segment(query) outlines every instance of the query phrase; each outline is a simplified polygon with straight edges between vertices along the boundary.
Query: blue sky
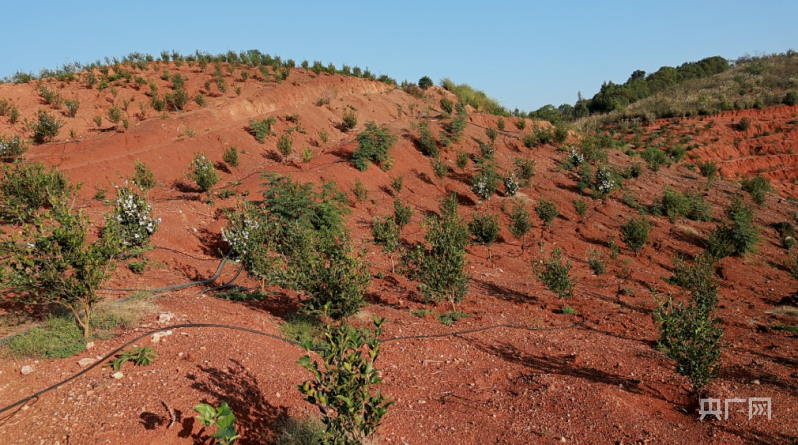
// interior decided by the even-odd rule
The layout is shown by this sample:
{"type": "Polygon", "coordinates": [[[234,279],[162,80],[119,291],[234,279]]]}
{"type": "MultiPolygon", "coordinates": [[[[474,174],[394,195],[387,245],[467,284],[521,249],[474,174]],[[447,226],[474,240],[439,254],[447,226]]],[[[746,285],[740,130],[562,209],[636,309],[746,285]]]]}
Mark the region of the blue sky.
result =
{"type": "Polygon", "coordinates": [[[37,72],[42,68],[55,68],[71,61],[90,62],[108,56],[122,56],[135,51],[157,55],[164,49],[190,53],[197,49],[212,53],[253,49],[301,62],[305,59],[367,67],[378,74],[414,81],[427,74],[436,82],[444,77],[482,89],[511,109],[533,110],[547,104],[574,103],[579,90],[588,98],[596,93],[605,79],[623,83],[636,68],[651,72],[664,65],[675,65],[716,55],[734,59],[744,54],[782,52],[790,48],[798,49],[798,33],[795,26],[798,9],[797,1],[594,1],[440,1],[368,2],[292,1],[182,2],[141,0],[133,2],[82,1],[70,2],[44,0],[36,3],[36,11],[23,1],[3,5],[5,42],[0,49],[0,78],[19,70],[37,72]]]}

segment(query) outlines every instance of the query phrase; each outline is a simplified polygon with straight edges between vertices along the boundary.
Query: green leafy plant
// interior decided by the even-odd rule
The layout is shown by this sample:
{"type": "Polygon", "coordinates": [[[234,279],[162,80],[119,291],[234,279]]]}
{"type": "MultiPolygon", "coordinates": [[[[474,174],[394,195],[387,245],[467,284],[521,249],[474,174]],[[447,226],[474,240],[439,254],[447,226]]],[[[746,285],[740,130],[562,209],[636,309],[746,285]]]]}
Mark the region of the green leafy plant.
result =
{"type": "Polygon", "coordinates": [[[65,123],[45,110],[41,109],[37,113],[37,120],[27,125],[34,134],[34,141],[38,144],[46,143],[53,140],[57,136],[59,131],[65,123]]]}
{"type": "Polygon", "coordinates": [[[588,264],[591,269],[597,275],[602,275],[606,271],[607,263],[606,259],[601,251],[591,248],[588,251],[588,264]]]}
{"type": "Polygon", "coordinates": [[[311,147],[307,147],[302,151],[301,155],[302,161],[305,163],[310,163],[313,158],[313,151],[311,147]]]}
{"type": "Polygon", "coordinates": [[[10,137],[0,136],[0,159],[7,161],[14,161],[28,150],[28,146],[26,142],[17,135],[10,137]]]}
{"type": "Polygon", "coordinates": [[[628,221],[621,225],[621,238],[634,253],[638,254],[643,247],[647,243],[651,227],[647,217],[642,216],[629,219],[628,221]]]}
{"type": "Polygon", "coordinates": [[[292,151],[293,140],[289,133],[284,133],[280,135],[277,143],[277,147],[283,157],[285,158],[291,155],[292,151]]]}
{"type": "Polygon", "coordinates": [[[433,81],[427,76],[423,76],[418,82],[418,87],[424,90],[428,89],[434,85],[433,81]]]}
{"type": "Polygon", "coordinates": [[[219,408],[206,404],[198,404],[193,409],[201,415],[196,417],[205,428],[217,425],[217,430],[211,437],[218,440],[216,445],[233,445],[236,439],[241,436],[236,433],[235,426],[235,416],[226,402],[221,401],[219,408]]]}
{"type": "Polygon", "coordinates": [[[456,322],[464,318],[470,317],[470,315],[461,311],[448,311],[450,312],[441,313],[437,315],[437,320],[444,325],[448,326],[455,322],[456,322]]]}
{"type": "Polygon", "coordinates": [[[368,168],[369,162],[373,162],[379,165],[385,164],[389,159],[389,152],[392,146],[396,141],[396,137],[390,133],[386,127],[381,127],[372,121],[370,121],[365,124],[366,129],[358,134],[357,139],[359,144],[353,154],[353,164],[359,171],[364,171],[368,168]]]}
{"type": "Polygon", "coordinates": [[[31,224],[24,226],[21,235],[3,236],[0,240],[0,274],[3,278],[3,288],[14,288],[19,300],[31,304],[57,304],[70,311],[83,329],[84,337],[90,337],[93,308],[100,299],[96,294],[110,265],[106,247],[102,241],[96,241],[90,244],[87,240],[89,221],[82,213],[73,213],[65,198],[52,203],[53,208],[36,218],[31,224]]]}
{"type": "Polygon", "coordinates": [[[400,229],[408,224],[410,221],[414,212],[412,207],[403,203],[398,197],[394,201],[394,218],[397,225],[400,229]]]}
{"type": "Polygon", "coordinates": [[[524,247],[526,234],[528,233],[532,226],[529,212],[527,211],[525,206],[520,202],[516,202],[513,206],[513,208],[510,214],[510,232],[517,238],[522,239],[522,251],[524,247]]]}
{"type": "Polygon", "coordinates": [[[369,192],[367,188],[363,185],[362,181],[358,178],[355,183],[354,187],[352,189],[353,195],[354,193],[355,199],[359,202],[363,202],[367,200],[369,196],[369,192]]]}
{"type": "Polygon", "coordinates": [[[554,292],[564,300],[573,296],[574,281],[570,276],[571,265],[570,261],[563,263],[562,258],[562,253],[559,247],[556,247],[548,260],[542,268],[537,262],[533,262],[533,267],[537,275],[548,289],[554,292]]]}
{"type": "Polygon", "coordinates": [[[80,105],[80,101],[77,99],[69,99],[64,102],[64,103],[67,110],[67,116],[71,117],[75,117],[79,109],[80,105]]]}
{"type": "Polygon", "coordinates": [[[657,148],[651,147],[647,147],[640,155],[642,159],[646,162],[648,167],[653,171],[659,171],[660,167],[664,165],[670,165],[670,160],[664,151],[657,148]]]}
{"type": "Polygon", "coordinates": [[[700,221],[708,221],[712,219],[711,208],[704,200],[700,194],[693,193],[688,190],[681,194],[671,189],[666,189],[662,197],[657,200],[656,204],[662,214],[666,215],[671,223],[675,223],[680,217],[686,217],[693,220],[700,221]]]}
{"type": "Polygon", "coordinates": [[[426,121],[423,121],[418,124],[419,136],[417,143],[423,154],[429,157],[435,158],[440,156],[440,152],[438,148],[438,142],[432,134],[426,121]]]}
{"type": "Polygon", "coordinates": [[[506,124],[504,119],[500,117],[497,121],[497,129],[500,131],[505,131],[506,124]]]}
{"type": "Polygon", "coordinates": [[[237,146],[232,146],[225,149],[223,153],[223,161],[231,167],[236,168],[239,166],[239,152],[237,146]]]}
{"type": "Polygon", "coordinates": [[[724,333],[720,327],[720,320],[712,317],[710,311],[692,299],[686,306],[682,303],[675,304],[671,298],[665,301],[657,301],[658,305],[653,314],[654,321],[659,325],[660,331],[659,345],[669,357],[677,362],[676,371],[690,380],[695,392],[700,394],[705,386],[718,374],[720,367],[721,341],[724,333]]]}
{"type": "Polygon", "coordinates": [[[201,190],[210,196],[210,192],[214,185],[218,182],[219,178],[218,174],[213,163],[201,151],[195,154],[194,160],[190,163],[188,175],[197,185],[201,190]]]}
{"type": "Polygon", "coordinates": [[[465,248],[470,239],[470,235],[467,226],[457,212],[458,206],[457,196],[453,194],[448,198],[441,201],[440,216],[428,217],[424,225],[427,230],[425,236],[425,244],[418,243],[405,257],[408,275],[413,279],[418,279],[423,284],[418,287],[425,298],[437,301],[447,300],[456,311],[456,303],[464,299],[468,291],[469,279],[465,269],[466,262],[465,253],[465,248]]]}
{"type": "Polygon", "coordinates": [[[112,212],[106,215],[102,236],[107,243],[121,250],[125,250],[146,245],[152,235],[156,232],[162,219],[152,217],[152,207],[147,200],[126,186],[118,187],[116,200],[112,212]]]}
{"type": "Polygon", "coordinates": [[[154,362],[158,355],[154,349],[147,347],[134,347],[130,350],[124,351],[106,365],[104,366],[111,366],[114,371],[121,369],[122,365],[130,361],[139,366],[148,366],[154,362]]]}
{"type": "Polygon", "coordinates": [[[355,128],[357,124],[357,115],[353,109],[344,109],[342,116],[343,123],[342,128],[345,131],[347,131],[355,128]]]}
{"type": "Polygon", "coordinates": [[[393,253],[399,249],[399,236],[401,227],[397,224],[396,219],[392,216],[387,216],[383,218],[375,217],[372,223],[372,233],[375,244],[380,244],[385,252],[389,253],[393,272],[395,272],[393,253]]]}
{"type": "Polygon", "coordinates": [[[145,192],[152,189],[157,185],[157,181],[154,176],[154,174],[144,163],[139,160],[134,161],[134,174],[132,178],[132,182],[145,192]]]}
{"type": "Polygon", "coordinates": [[[769,179],[758,175],[752,178],[741,181],[742,188],[751,195],[754,202],[760,206],[765,204],[767,193],[773,190],[769,179]]]}
{"type": "Polygon", "coordinates": [[[557,206],[553,201],[549,201],[545,199],[540,199],[538,203],[535,208],[535,211],[540,219],[542,220],[546,226],[550,226],[553,221],[559,214],[557,206]]]}
{"type": "Polygon", "coordinates": [[[403,177],[404,176],[400,175],[393,178],[391,183],[391,187],[398,193],[400,193],[403,187],[403,177]]]}
{"type": "Polygon", "coordinates": [[[325,130],[319,130],[317,134],[318,134],[319,138],[322,142],[323,143],[327,143],[329,139],[329,133],[325,130]]]}
{"type": "Polygon", "coordinates": [[[380,372],[374,365],[379,355],[383,320],[375,317],[373,321],[375,326],[374,336],[365,334],[361,331],[345,323],[339,326],[328,326],[325,333],[324,346],[320,354],[324,369],[307,355],[299,359],[298,364],[306,369],[313,375],[312,379],[297,386],[305,400],[314,405],[320,410],[325,428],[323,443],[333,445],[358,445],[375,432],[388,409],[393,404],[380,392],[373,393],[372,387],[381,383],[380,372]]]}
{"type": "Polygon", "coordinates": [[[498,217],[497,215],[486,213],[475,213],[472,219],[468,224],[469,231],[474,238],[476,243],[488,246],[489,258],[491,257],[491,246],[498,238],[500,227],[498,217]]]}
{"type": "Polygon", "coordinates": [[[449,171],[449,166],[446,162],[439,158],[435,158],[430,161],[432,169],[436,177],[442,180],[445,178],[449,171]]]}
{"type": "Polygon", "coordinates": [[[274,134],[271,129],[272,125],[276,124],[276,117],[270,116],[260,121],[250,120],[249,125],[249,131],[255,138],[261,144],[265,143],[265,138],[266,138],[274,134]]]}
{"type": "Polygon", "coordinates": [[[748,118],[744,117],[738,122],[737,127],[740,131],[746,131],[750,128],[751,122],[748,118]]]}
{"type": "Polygon", "coordinates": [[[489,160],[481,159],[477,164],[477,174],[471,179],[471,190],[483,200],[489,200],[496,192],[500,178],[495,170],[495,164],[489,160]]]}
{"type": "Polygon", "coordinates": [[[11,338],[6,347],[11,357],[18,358],[27,357],[53,359],[70,357],[85,351],[86,340],[80,328],[75,322],[74,318],[70,316],[50,316],[45,319],[44,325],[32,328],[26,332],[11,338]]]}
{"type": "Polygon", "coordinates": [[[574,198],[573,205],[575,210],[580,219],[584,219],[586,215],[588,207],[587,203],[584,199],[580,198],[574,198]]]}
{"type": "Polygon", "coordinates": [[[115,124],[118,124],[121,120],[123,116],[122,111],[119,107],[113,106],[108,109],[107,114],[108,120],[115,124]]]}
{"type": "Polygon", "coordinates": [[[77,188],[69,185],[65,174],[55,167],[46,168],[44,164],[37,162],[18,162],[0,166],[3,179],[0,183],[0,212],[4,218],[19,222],[30,221],[35,215],[38,210],[44,207],[50,207],[64,198],[77,188]]]}
{"type": "Polygon", "coordinates": [[[749,252],[755,251],[755,246],[760,239],[758,227],[753,224],[753,209],[736,197],[725,210],[726,220],[719,222],[715,229],[707,239],[707,251],[713,258],[718,259],[731,255],[742,257],[749,252]]]}

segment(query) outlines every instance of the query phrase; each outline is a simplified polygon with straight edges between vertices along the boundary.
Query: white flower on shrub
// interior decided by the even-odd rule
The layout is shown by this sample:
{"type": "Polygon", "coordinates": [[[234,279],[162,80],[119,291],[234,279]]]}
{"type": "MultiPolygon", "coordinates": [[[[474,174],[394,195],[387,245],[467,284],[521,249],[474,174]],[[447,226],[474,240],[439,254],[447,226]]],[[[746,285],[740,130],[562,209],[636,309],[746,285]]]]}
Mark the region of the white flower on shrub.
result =
{"type": "Polygon", "coordinates": [[[595,179],[596,177],[596,189],[601,195],[605,195],[611,192],[615,185],[614,181],[611,177],[610,171],[605,167],[601,167],[597,169],[595,179]]]}
{"type": "Polygon", "coordinates": [[[119,187],[112,215],[106,219],[106,230],[112,230],[119,238],[123,246],[128,247],[144,245],[148,241],[150,236],[155,233],[162,218],[152,218],[152,208],[143,197],[138,195],[126,186],[119,187]]]}
{"type": "Polygon", "coordinates": [[[585,159],[584,154],[575,148],[571,147],[568,157],[568,159],[573,166],[577,167],[583,163],[585,159]]]}
{"type": "Polygon", "coordinates": [[[518,191],[520,186],[515,176],[515,173],[511,173],[505,178],[504,182],[506,191],[509,196],[514,196],[518,191]]]}

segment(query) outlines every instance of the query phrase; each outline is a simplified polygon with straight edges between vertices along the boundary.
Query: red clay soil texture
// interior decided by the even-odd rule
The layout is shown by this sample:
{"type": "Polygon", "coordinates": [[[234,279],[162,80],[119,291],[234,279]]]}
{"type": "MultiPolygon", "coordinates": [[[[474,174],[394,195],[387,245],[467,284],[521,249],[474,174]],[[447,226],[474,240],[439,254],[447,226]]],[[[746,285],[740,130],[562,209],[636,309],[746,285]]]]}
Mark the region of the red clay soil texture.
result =
{"type": "MultiPolygon", "coordinates": [[[[795,334],[771,329],[777,323],[796,325],[796,319],[770,311],[798,287],[782,263],[787,256],[771,223],[793,220],[794,203],[772,195],[755,213],[763,238],[755,255],[720,260],[720,316],[724,331],[723,368],[706,393],[716,399],[770,397],[773,417],[749,416],[747,403],[731,403],[728,419],[699,419],[697,401],[669,358],[654,348],[659,333],[652,319],[653,291],[683,298],[683,292],[662,279],[671,275],[673,257],[696,255],[715,224],[653,217],[650,243],[636,256],[620,241],[619,226],[638,212],[621,203],[623,193],[635,194],[641,204],[650,205],[666,187],[702,193],[718,216],[733,197],[743,194],[737,185],[719,179],[707,193],[704,178],[678,164],[625,181],[627,190],[589,203],[588,215],[580,219],[572,204],[579,194],[576,174],[558,168],[565,153],[549,145],[525,148],[511,117],[497,139],[495,158],[501,174],[509,170],[517,158],[534,159],[536,175],[514,198],[501,194],[481,203],[469,189],[474,163],[462,170],[455,167],[456,152],[479,153],[477,139],[487,140],[485,128],[497,126],[499,117],[470,113],[463,141],[442,152],[442,159],[453,168],[443,181],[435,177],[430,162],[415,145],[418,123],[427,116],[433,135],[444,129],[435,109],[446,91],[433,86],[422,100],[392,86],[369,80],[293,69],[287,81],[264,83],[254,75],[242,81],[239,67],[225,79],[241,91],[209,94],[205,107],[192,103],[183,111],[162,114],[138,106],[150,98],[123,81],[100,92],[75,83],[43,82],[66,98],[80,99],[77,117],[60,117],[66,124],[54,142],[32,147],[24,158],[57,166],[82,186],[76,205],[90,215],[96,232],[109,205],[94,195],[132,173],[136,158],[152,168],[160,185],[148,194],[157,217],[164,219],[146,256],[155,266],[136,276],[121,264],[106,285],[110,288],[150,288],[212,276],[226,247],[219,234],[226,221],[221,210],[236,205],[234,196],[207,204],[184,174],[197,150],[219,164],[220,186],[259,200],[263,171],[289,175],[302,182],[332,180],[352,198],[353,212],[346,220],[354,240],[365,247],[373,278],[367,293],[369,304],[355,322],[366,327],[372,315],[386,318],[384,338],[446,333],[498,325],[520,325],[433,339],[410,339],[385,343],[377,364],[384,376],[380,390],[395,400],[376,435],[381,444],[680,443],[794,443],[798,434],[798,377],[795,334]],[[391,271],[391,260],[371,239],[372,218],[392,213],[396,195],[416,210],[401,238],[410,244],[423,239],[422,219],[450,192],[458,193],[464,218],[481,211],[499,214],[503,229],[489,259],[486,246],[468,246],[469,295],[457,308],[471,315],[447,327],[418,309],[449,310],[424,304],[413,281],[391,271]],[[398,139],[391,152],[394,166],[387,173],[374,166],[360,173],[350,161],[356,135],[368,120],[386,126],[398,139]],[[537,279],[532,266],[546,259],[558,247],[570,262],[578,284],[568,303],[578,314],[560,314],[561,300],[537,279]],[[508,231],[508,214],[517,201],[531,211],[541,198],[555,201],[561,214],[549,227],[533,216],[534,227],[523,243],[508,231]],[[260,145],[247,130],[250,119],[277,118],[273,130],[279,134],[292,127],[294,153],[282,160],[272,136],[260,145]],[[622,250],[603,275],[594,275],[587,263],[589,249],[605,253],[612,234],[622,250]],[[112,103],[125,108],[130,127],[94,124],[93,115],[105,116],[112,103]],[[221,163],[223,150],[233,145],[241,149],[241,166],[230,170],[221,163]],[[358,114],[357,128],[347,132],[340,130],[344,108],[358,114]],[[368,199],[358,202],[350,192],[358,178],[369,191],[368,199]],[[303,163],[298,154],[307,146],[314,152],[311,162],[303,163]],[[396,176],[405,178],[400,194],[390,186],[396,176]],[[300,129],[286,115],[299,115],[300,129]]],[[[305,353],[298,347],[255,334],[219,328],[182,328],[155,345],[148,336],[135,344],[152,346],[160,356],[150,367],[125,366],[123,379],[112,379],[110,369],[97,367],[85,375],[1,416],[3,444],[211,444],[210,433],[193,418],[196,403],[227,401],[237,416],[242,444],[269,443],[284,420],[315,413],[295,387],[311,376],[295,362],[305,353]],[[178,418],[172,426],[167,404],[178,418]]],[[[170,323],[223,323],[280,335],[279,326],[299,308],[299,296],[279,289],[264,301],[229,302],[192,288],[151,298],[154,308],[142,324],[102,341],[78,356],[60,360],[4,359],[0,362],[0,406],[4,406],[79,372],[78,359],[103,355],[158,325],[156,315],[169,311],[177,316],[170,323]],[[19,373],[25,364],[34,367],[29,375],[19,373]]],[[[718,160],[726,179],[764,167],[772,179],[795,179],[790,144],[795,147],[794,124],[786,124],[795,108],[778,108],[744,113],[754,122],[746,137],[731,126],[743,113],[706,117],[715,127],[697,136],[699,157],[718,160]],[[719,140],[704,147],[700,139],[716,133],[719,140]],[[759,124],[773,135],[752,138],[759,124]]],[[[0,98],[10,98],[28,120],[44,105],[33,83],[0,85],[0,98]]],[[[210,70],[168,64],[169,72],[189,77],[186,88],[192,96],[213,78],[210,70]]],[[[0,135],[31,134],[2,116],[0,135]]],[[[161,80],[158,69],[135,73],[169,90],[169,83],[161,80]]],[[[610,164],[632,165],[625,153],[609,149],[610,164]]],[[[216,283],[232,279],[238,269],[228,264],[216,283]]],[[[104,291],[106,302],[128,294],[104,291]]],[[[548,123],[527,121],[525,132],[548,123]]],[[[237,284],[255,286],[256,282],[244,276],[237,284]]],[[[783,181],[780,192],[790,193],[791,185],[783,181]]]]}

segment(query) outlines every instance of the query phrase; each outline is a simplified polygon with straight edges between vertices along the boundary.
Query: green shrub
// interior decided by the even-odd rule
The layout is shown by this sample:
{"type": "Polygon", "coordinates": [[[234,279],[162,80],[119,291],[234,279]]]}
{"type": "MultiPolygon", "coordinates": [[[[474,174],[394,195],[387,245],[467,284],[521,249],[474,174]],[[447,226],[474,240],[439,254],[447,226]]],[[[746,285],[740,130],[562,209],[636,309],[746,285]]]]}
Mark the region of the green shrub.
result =
{"type": "Polygon", "coordinates": [[[570,276],[571,265],[570,261],[563,263],[561,258],[562,253],[559,247],[556,247],[548,260],[542,268],[536,261],[532,263],[536,274],[548,289],[556,293],[564,300],[573,296],[574,281],[570,276]]]}
{"type": "Polygon", "coordinates": [[[773,226],[777,231],[781,242],[783,247],[787,249],[791,249],[798,244],[798,239],[794,226],[790,222],[786,222],[774,223],[773,226]]]}
{"type": "Polygon", "coordinates": [[[418,87],[424,90],[425,90],[434,85],[433,81],[427,76],[423,76],[418,82],[418,87]]]}
{"type": "Polygon", "coordinates": [[[7,161],[14,161],[27,151],[28,147],[27,143],[17,135],[8,138],[4,136],[0,135],[0,159],[7,161]]]}
{"type": "Polygon", "coordinates": [[[446,97],[442,97],[440,100],[440,105],[443,112],[449,115],[453,114],[454,108],[454,104],[450,99],[446,97]]]}
{"type": "Polygon", "coordinates": [[[708,182],[712,182],[718,171],[717,163],[707,160],[708,161],[698,162],[697,165],[702,176],[706,177],[708,180],[708,182]]]}
{"type": "Polygon", "coordinates": [[[787,268],[790,274],[794,279],[798,280],[798,249],[793,248],[788,251],[788,259],[784,260],[784,264],[787,268]]]}
{"type": "Polygon", "coordinates": [[[670,161],[667,156],[665,152],[657,148],[651,147],[647,147],[640,155],[642,159],[646,162],[648,167],[653,171],[658,171],[661,166],[666,165],[664,166],[670,165],[670,161]]]}
{"type": "Polygon", "coordinates": [[[122,111],[119,107],[113,106],[112,107],[108,109],[107,114],[108,120],[115,124],[118,124],[121,120],[123,116],[122,111]]]}
{"type": "Polygon", "coordinates": [[[686,217],[692,220],[701,221],[708,221],[712,219],[711,207],[705,202],[702,195],[693,193],[688,190],[681,194],[673,189],[666,189],[662,197],[656,203],[661,213],[668,217],[672,224],[682,217],[686,217]]]}
{"type": "Polygon", "coordinates": [[[327,143],[329,139],[329,133],[325,130],[319,130],[318,133],[319,139],[320,139],[322,143],[327,143]]]}
{"type": "Polygon", "coordinates": [[[152,208],[144,197],[140,196],[128,187],[118,187],[116,200],[111,213],[106,215],[102,237],[110,245],[116,244],[115,248],[126,250],[135,247],[146,245],[152,235],[156,232],[161,219],[152,217],[152,208]]]}
{"type": "Polygon", "coordinates": [[[352,189],[353,194],[358,202],[363,202],[368,200],[369,193],[367,188],[363,184],[359,178],[358,178],[355,183],[354,187],[352,189]]]}
{"type": "Polygon", "coordinates": [[[183,88],[176,88],[173,92],[169,92],[165,94],[165,99],[167,107],[171,110],[183,110],[188,103],[191,99],[187,91],[183,88]]]}
{"type": "Polygon", "coordinates": [[[379,165],[384,165],[389,159],[389,152],[391,148],[396,141],[396,137],[390,133],[386,127],[380,127],[374,121],[370,121],[365,124],[366,129],[359,133],[357,137],[359,145],[355,150],[353,154],[353,163],[356,168],[361,171],[365,171],[368,167],[369,161],[379,165]]]}
{"type": "Polygon", "coordinates": [[[512,196],[516,195],[520,187],[520,184],[516,178],[515,173],[511,172],[504,179],[505,192],[507,196],[512,196]]]}
{"type": "Polygon", "coordinates": [[[711,317],[710,312],[692,299],[686,307],[683,303],[676,304],[671,299],[659,303],[653,314],[654,321],[660,326],[660,337],[659,344],[666,352],[667,356],[675,360],[677,364],[676,369],[678,373],[687,377],[690,381],[695,391],[699,393],[718,373],[720,366],[721,341],[723,335],[719,319],[711,317]]]}
{"type": "Polygon", "coordinates": [[[766,202],[767,193],[773,190],[770,184],[770,180],[758,175],[752,178],[741,181],[742,188],[750,194],[755,203],[761,206],[766,202]]]}
{"type": "Polygon", "coordinates": [[[456,155],[456,164],[459,169],[464,170],[467,165],[468,161],[469,158],[467,153],[460,151],[458,151],[456,155]]]}
{"type": "Polygon", "coordinates": [[[538,203],[535,208],[535,211],[540,219],[542,220],[546,226],[550,226],[553,221],[559,214],[557,206],[553,201],[549,201],[545,199],[540,199],[538,203]]]}
{"type": "Polygon", "coordinates": [[[469,105],[479,112],[486,112],[490,114],[509,116],[509,114],[498,102],[493,99],[488,97],[483,91],[477,90],[466,84],[457,84],[448,78],[444,78],[441,82],[443,88],[455,94],[459,100],[458,104],[462,107],[469,105]]]}
{"type": "Polygon", "coordinates": [[[795,91],[791,91],[787,93],[786,94],[784,98],[782,102],[786,105],[791,106],[798,104],[798,95],[795,91]]]}
{"type": "Polygon", "coordinates": [[[111,366],[114,371],[118,371],[124,363],[131,361],[138,366],[150,366],[158,356],[157,352],[153,349],[148,347],[134,347],[130,349],[132,350],[124,351],[105,366],[111,366]]]}
{"type": "Polygon", "coordinates": [[[621,238],[633,252],[637,255],[645,244],[647,243],[651,227],[647,218],[643,216],[629,219],[628,221],[621,226],[621,238]]]}
{"type": "Polygon", "coordinates": [[[588,208],[587,202],[584,199],[580,198],[575,198],[573,202],[573,205],[576,212],[581,219],[584,219],[585,216],[588,208]]]}
{"type": "Polygon", "coordinates": [[[0,210],[4,218],[20,222],[29,221],[41,207],[49,207],[63,199],[76,188],[70,186],[65,175],[55,167],[47,169],[41,162],[18,162],[1,166],[3,179],[0,183],[0,210]]]}
{"type": "Polygon", "coordinates": [[[425,244],[418,244],[405,258],[408,275],[413,279],[417,279],[422,282],[420,289],[425,298],[437,301],[447,299],[455,311],[455,304],[464,299],[468,291],[469,279],[465,269],[466,261],[465,248],[470,239],[467,226],[457,212],[458,207],[457,196],[453,193],[450,198],[441,201],[441,215],[437,217],[430,217],[424,222],[427,229],[425,236],[425,244]]]}
{"type": "Polygon", "coordinates": [[[34,134],[34,141],[38,144],[40,144],[51,141],[57,136],[59,131],[65,123],[46,111],[47,110],[40,109],[37,113],[37,120],[27,125],[34,134]]]}
{"type": "Polygon", "coordinates": [[[205,95],[199,92],[194,96],[194,100],[196,104],[204,108],[207,104],[207,99],[205,95]]]}
{"type": "Polygon", "coordinates": [[[468,224],[468,228],[471,235],[475,237],[475,242],[479,244],[488,246],[489,252],[489,258],[491,255],[491,246],[498,238],[500,226],[497,215],[485,213],[474,213],[472,220],[468,224]]]}
{"type": "Polygon", "coordinates": [[[565,142],[569,136],[569,132],[566,126],[562,124],[557,124],[554,131],[552,137],[555,143],[561,144],[565,142]]]}
{"type": "Polygon", "coordinates": [[[70,357],[85,351],[86,340],[83,336],[81,330],[75,322],[74,317],[49,317],[43,326],[35,327],[24,333],[14,337],[9,341],[6,347],[10,355],[15,358],[21,358],[25,357],[50,359],[70,357]]]}
{"type": "Polygon", "coordinates": [[[282,133],[278,139],[277,143],[277,147],[282,156],[286,158],[292,154],[292,147],[293,141],[289,133],[282,133]]]}
{"type": "Polygon", "coordinates": [[[714,259],[706,255],[698,255],[690,265],[682,258],[678,255],[673,261],[673,275],[665,279],[668,283],[679,286],[692,292],[693,300],[703,308],[709,310],[713,310],[717,307],[719,286],[718,281],[715,275],[715,264],[714,259]]]}
{"type": "Polygon", "coordinates": [[[397,250],[399,246],[399,239],[400,227],[396,222],[395,218],[391,216],[387,216],[383,218],[375,217],[372,223],[372,234],[375,243],[382,245],[385,251],[391,253],[397,250]]]}
{"type": "Polygon", "coordinates": [[[250,120],[249,123],[249,131],[255,138],[261,144],[265,143],[265,138],[266,138],[274,134],[270,127],[276,123],[276,117],[270,116],[260,121],[250,120]]]}
{"type": "Polygon", "coordinates": [[[732,255],[742,257],[747,253],[755,251],[755,246],[760,239],[758,227],[753,224],[753,209],[736,197],[725,210],[727,219],[719,223],[707,239],[707,251],[714,259],[720,259],[732,255]]]}
{"type": "Polygon", "coordinates": [[[349,130],[354,129],[357,124],[357,116],[353,110],[349,109],[344,109],[342,116],[343,124],[343,128],[345,132],[349,130]]]}
{"type": "Polygon", "coordinates": [[[67,115],[70,117],[75,117],[79,109],[80,104],[79,100],[75,99],[69,99],[64,102],[67,110],[67,115]]]}
{"type": "Polygon", "coordinates": [[[93,309],[100,298],[96,295],[110,263],[106,246],[100,241],[89,244],[87,240],[89,221],[82,213],[74,214],[67,200],[63,199],[53,203],[53,208],[22,228],[21,243],[16,243],[16,233],[13,239],[5,235],[0,242],[0,273],[6,286],[15,289],[18,300],[29,304],[60,305],[74,315],[86,339],[90,336],[93,309]]]}
{"type": "Polygon", "coordinates": [[[445,178],[449,171],[449,167],[447,163],[439,158],[435,158],[430,160],[432,170],[436,177],[438,177],[441,181],[445,178]]]}
{"type": "Polygon", "coordinates": [[[418,126],[420,136],[417,141],[419,147],[424,155],[434,158],[439,157],[440,153],[437,145],[437,141],[430,131],[426,121],[421,121],[418,126]]]}
{"type": "Polygon", "coordinates": [[[209,194],[214,185],[218,182],[219,178],[218,174],[213,163],[201,151],[197,153],[196,152],[194,160],[190,163],[188,177],[192,179],[203,192],[209,194]]]}
{"type": "Polygon", "coordinates": [[[231,167],[236,168],[239,166],[239,154],[237,146],[232,146],[225,149],[223,153],[223,161],[231,167]]]}
{"type": "Polygon", "coordinates": [[[515,202],[513,208],[509,216],[510,218],[510,222],[509,231],[517,238],[522,239],[522,249],[523,247],[523,239],[527,233],[528,233],[532,226],[529,213],[521,202],[515,202]]]}
{"type": "Polygon", "coordinates": [[[496,192],[499,182],[499,177],[495,171],[495,165],[492,161],[481,159],[477,165],[477,174],[472,178],[471,185],[471,190],[483,200],[489,200],[496,192]]]}
{"type": "Polygon", "coordinates": [[[525,147],[530,149],[535,146],[538,141],[534,134],[526,133],[522,136],[522,142],[525,147]]]}
{"type": "Polygon", "coordinates": [[[744,117],[739,122],[737,126],[737,128],[741,131],[746,131],[750,128],[751,122],[748,118],[744,117]]]}
{"type": "Polygon", "coordinates": [[[311,372],[314,378],[297,386],[305,400],[319,408],[325,428],[324,437],[319,443],[342,445],[358,445],[375,432],[387,410],[393,403],[379,392],[373,394],[372,386],[381,383],[380,372],[374,365],[379,356],[383,320],[374,317],[375,331],[373,336],[365,334],[361,331],[345,323],[339,326],[327,326],[325,336],[325,344],[320,353],[323,366],[312,360],[308,354],[299,359],[298,364],[311,372]]]}
{"type": "Polygon", "coordinates": [[[411,219],[413,214],[413,210],[411,206],[403,204],[399,198],[394,199],[394,217],[396,223],[400,229],[405,226],[409,223],[411,219]]]}
{"type": "Polygon", "coordinates": [[[459,311],[452,311],[443,313],[437,315],[438,320],[444,325],[448,326],[455,322],[459,321],[461,319],[470,317],[470,315],[466,313],[459,311]]]}
{"type": "Polygon", "coordinates": [[[132,182],[145,192],[152,189],[157,185],[157,181],[154,176],[154,173],[142,162],[137,159],[134,163],[134,174],[132,178],[132,182]]]}
{"type": "Polygon", "coordinates": [[[514,160],[513,164],[518,178],[523,186],[528,186],[530,180],[535,174],[535,160],[532,159],[522,158],[519,157],[514,160]]]}
{"type": "Polygon", "coordinates": [[[506,125],[505,121],[504,119],[500,117],[497,121],[497,129],[500,131],[505,131],[506,125]]]}
{"type": "Polygon", "coordinates": [[[404,176],[400,175],[393,178],[391,183],[391,187],[398,193],[400,193],[403,187],[403,177],[404,176]]]}
{"type": "Polygon", "coordinates": [[[591,248],[588,251],[588,264],[591,269],[597,275],[602,275],[606,270],[607,262],[603,254],[600,250],[596,250],[591,248]]]}
{"type": "Polygon", "coordinates": [[[446,131],[451,134],[454,141],[459,142],[461,141],[464,133],[467,122],[464,115],[461,114],[456,117],[452,119],[446,127],[446,131]]]}
{"type": "Polygon", "coordinates": [[[522,117],[523,118],[518,118],[514,121],[514,125],[515,125],[517,129],[522,131],[525,129],[526,125],[526,119],[522,117]]]}

